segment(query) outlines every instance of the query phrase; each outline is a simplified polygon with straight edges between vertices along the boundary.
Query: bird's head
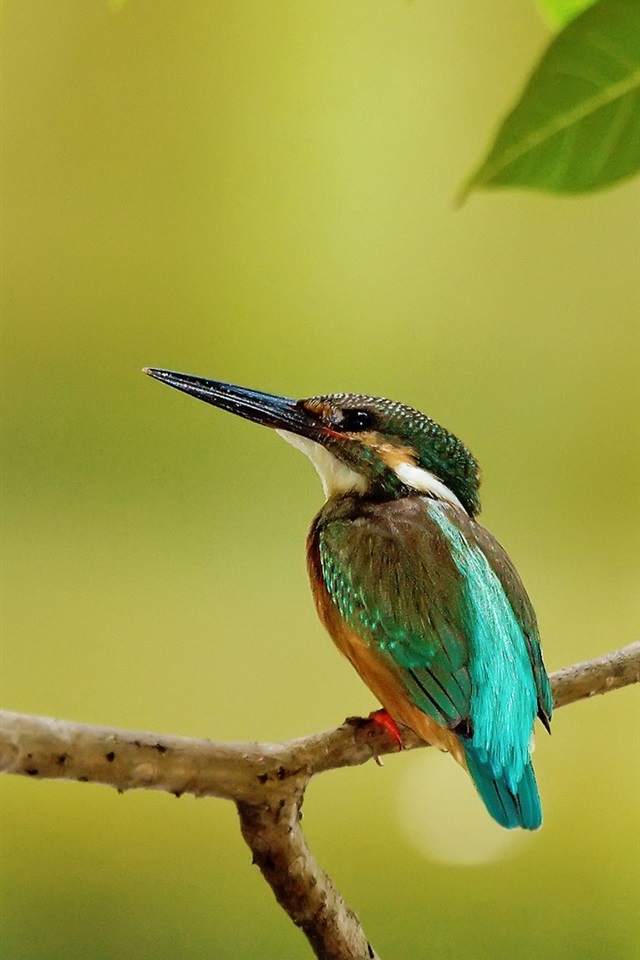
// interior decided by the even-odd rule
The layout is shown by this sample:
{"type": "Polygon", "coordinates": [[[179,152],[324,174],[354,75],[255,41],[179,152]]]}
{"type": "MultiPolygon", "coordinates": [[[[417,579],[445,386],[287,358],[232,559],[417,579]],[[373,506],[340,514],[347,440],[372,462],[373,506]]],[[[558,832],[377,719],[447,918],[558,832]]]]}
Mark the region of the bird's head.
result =
{"type": "Polygon", "coordinates": [[[462,506],[471,517],[479,511],[479,469],[476,461],[461,441],[422,413],[402,403],[358,394],[332,394],[296,400],[176,372],[147,367],[144,372],[157,379],[210,404],[272,428],[311,459],[320,475],[326,496],[331,497],[352,493],[388,499],[419,493],[462,506]]]}

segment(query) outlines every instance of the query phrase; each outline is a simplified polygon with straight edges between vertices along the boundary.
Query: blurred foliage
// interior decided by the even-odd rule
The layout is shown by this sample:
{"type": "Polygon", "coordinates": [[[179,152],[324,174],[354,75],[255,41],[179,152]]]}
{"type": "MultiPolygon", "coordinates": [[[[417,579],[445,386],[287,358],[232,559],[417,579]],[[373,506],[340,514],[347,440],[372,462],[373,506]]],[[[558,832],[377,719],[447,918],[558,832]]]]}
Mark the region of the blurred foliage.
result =
{"type": "MultiPolygon", "coordinates": [[[[322,493],[309,462],[272,434],[154,384],[138,371],[146,364],[180,369],[295,396],[346,389],[390,396],[424,409],[467,441],[484,467],[484,522],[509,549],[537,606],[550,669],[626,644],[637,634],[638,194],[631,185],[573,201],[527,194],[482,195],[458,213],[449,201],[497,107],[548,39],[532,5],[469,0],[448,4],[328,0],[323,4],[254,0],[135,0],[112,15],[101,2],[34,0],[4,5],[3,95],[4,203],[2,402],[2,702],[7,708],[86,721],[224,739],[281,739],[321,729],[376,706],[354,672],[339,658],[315,617],[304,566],[304,536],[322,493]]],[[[429,751],[322,777],[308,791],[304,822],[313,850],[353,906],[384,958],[627,960],[637,949],[638,693],[628,690],[557,712],[552,739],[539,734],[536,762],[547,820],[541,832],[497,851],[484,816],[474,828],[475,866],[463,866],[456,845],[480,804],[464,778],[442,802],[447,766],[429,751]]],[[[231,804],[4,778],[2,960],[308,957],[308,949],[250,863],[231,804]]]]}
{"type": "Polygon", "coordinates": [[[480,187],[525,187],[559,193],[579,193],[603,188],[635,174],[640,167],[640,6],[636,0],[600,0],[574,20],[553,40],[536,67],[522,96],[504,121],[486,158],[468,181],[463,194],[480,187]]]}
{"type": "Polygon", "coordinates": [[[572,20],[580,13],[595,2],[595,0],[537,0],[538,5],[542,10],[552,24],[556,26],[563,26],[572,20]]]}

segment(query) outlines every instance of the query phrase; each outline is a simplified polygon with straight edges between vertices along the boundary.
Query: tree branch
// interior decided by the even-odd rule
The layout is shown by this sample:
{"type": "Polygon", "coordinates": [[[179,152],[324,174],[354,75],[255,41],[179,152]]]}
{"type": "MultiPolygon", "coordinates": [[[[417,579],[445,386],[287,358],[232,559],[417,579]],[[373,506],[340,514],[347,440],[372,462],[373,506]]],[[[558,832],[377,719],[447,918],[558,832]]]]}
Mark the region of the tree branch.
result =
{"type": "MultiPolygon", "coordinates": [[[[377,960],[376,953],[368,942],[357,919],[309,851],[300,824],[300,813],[306,787],[312,776],[327,770],[360,764],[397,750],[380,726],[354,717],[336,729],[283,743],[226,743],[102,727],[0,711],[0,771],[38,778],[52,778],[101,783],[123,790],[138,788],[163,790],[178,795],[215,796],[236,802],[243,835],[279,903],[305,934],[320,960],[377,960]]],[[[640,641],[613,652],[551,674],[555,706],[559,707],[640,681],[640,641]]],[[[410,731],[402,731],[405,749],[427,746],[410,731]]]]}
{"type": "Polygon", "coordinates": [[[588,697],[605,693],[640,681],[640,642],[635,642],[608,654],[563,669],[551,675],[550,679],[553,691],[555,707],[561,707],[588,697]]]}
{"type": "Polygon", "coordinates": [[[238,804],[242,834],[253,854],[253,862],[257,864],[273,891],[279,903],[293,921],[306,935],[317,957],[330,960],[380,960],[366,937],[358,919],[310,852],[300,825],[302,796],[301,792],[293,797],[281,799],[278,803],[238,804]]]}

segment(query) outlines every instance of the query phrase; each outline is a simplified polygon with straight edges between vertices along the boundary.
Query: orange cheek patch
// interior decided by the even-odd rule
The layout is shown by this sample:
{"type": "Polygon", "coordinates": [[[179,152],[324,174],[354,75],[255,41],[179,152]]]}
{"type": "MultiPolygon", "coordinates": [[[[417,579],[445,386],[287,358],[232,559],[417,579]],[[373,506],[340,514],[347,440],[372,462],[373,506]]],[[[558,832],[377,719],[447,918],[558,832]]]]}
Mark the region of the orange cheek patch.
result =
{"type": "Polygon", "coordinates": [[[415,466],[417,462],[416,452],[410,447],[397,445],[389,443],[381,439],[379,434],[368,434],[363,436],[363,442],[372,449],[387,466],[395,472],[396,469],[404,464],[415,466]]]}

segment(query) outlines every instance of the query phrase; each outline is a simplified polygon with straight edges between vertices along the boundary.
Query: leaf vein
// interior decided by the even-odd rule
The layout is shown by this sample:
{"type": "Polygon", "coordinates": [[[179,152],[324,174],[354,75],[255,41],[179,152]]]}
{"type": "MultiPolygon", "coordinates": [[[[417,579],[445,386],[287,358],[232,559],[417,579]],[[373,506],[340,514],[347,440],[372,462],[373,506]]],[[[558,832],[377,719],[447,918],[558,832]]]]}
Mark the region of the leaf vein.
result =
{"type": "Polygon", "coordinates": [[[601,108],[621,99],[640,86],[640,69],[637,69],[628,77],[609,85],[597,94],[586,99],[572,108],[557,115],[512,146],[504,151],[498,161],[486,165],[482,176],[472,180],[472,183],[486,183],[493,179],[495,175],[508,167],[536,148],[540,146],[557,134],[577,124],[601,108]]]}

